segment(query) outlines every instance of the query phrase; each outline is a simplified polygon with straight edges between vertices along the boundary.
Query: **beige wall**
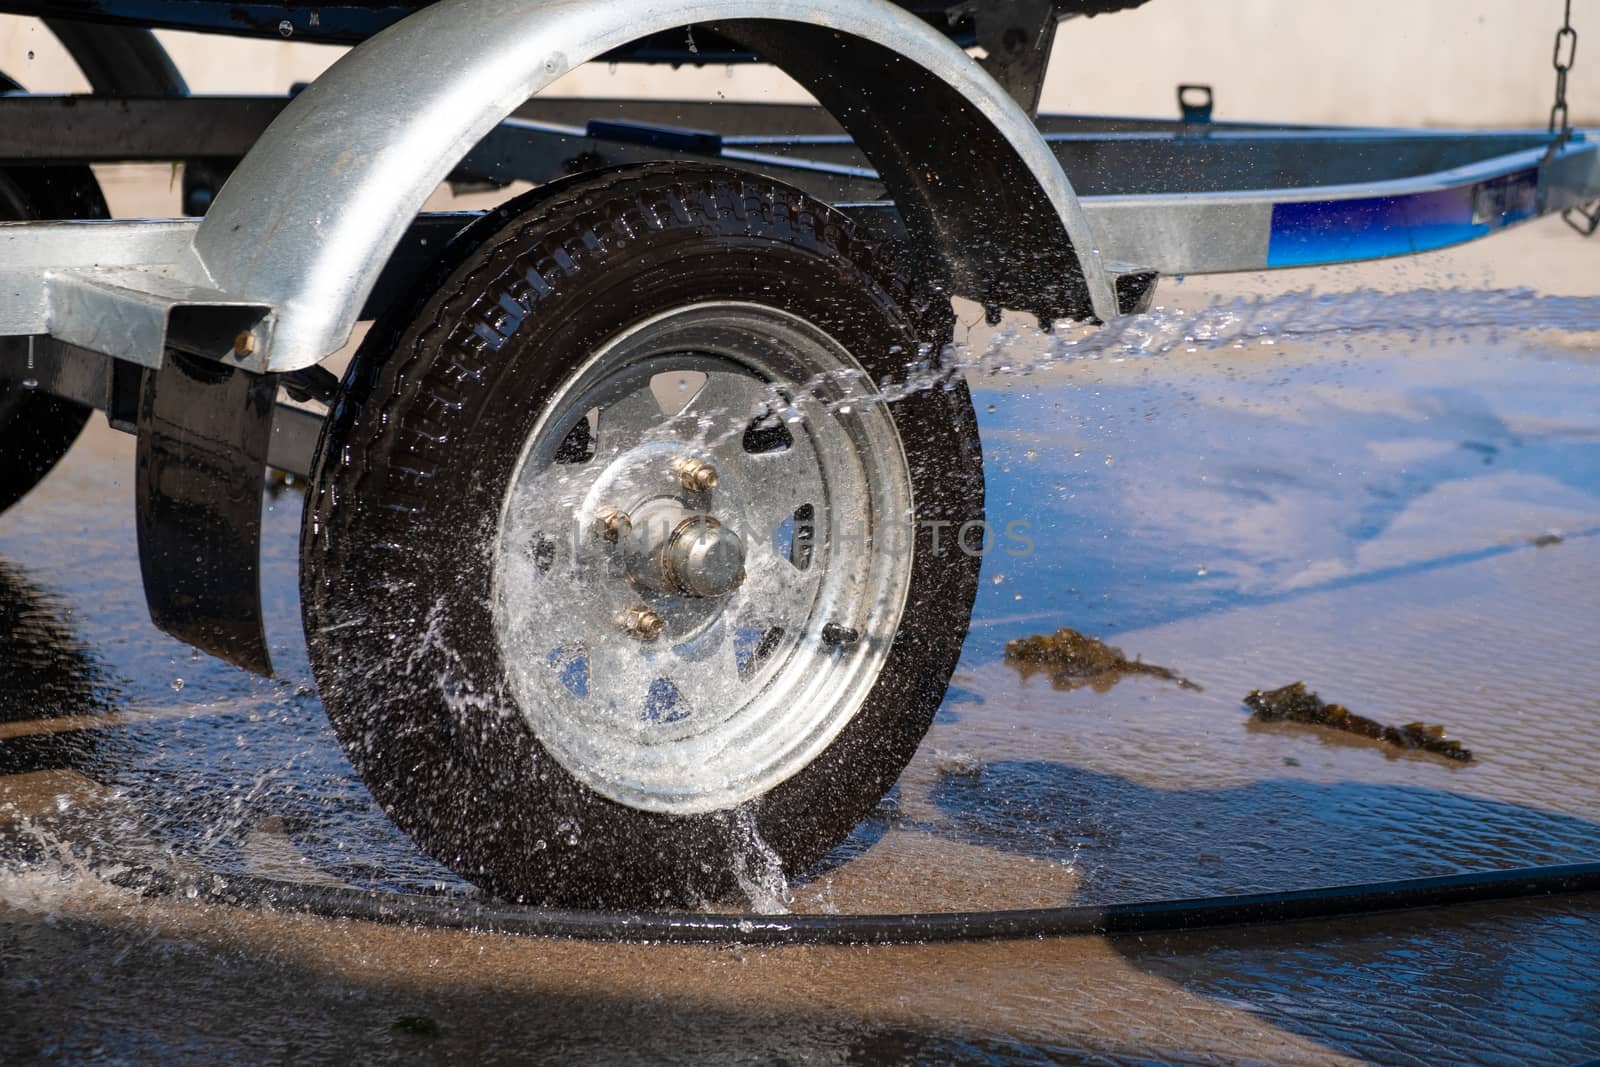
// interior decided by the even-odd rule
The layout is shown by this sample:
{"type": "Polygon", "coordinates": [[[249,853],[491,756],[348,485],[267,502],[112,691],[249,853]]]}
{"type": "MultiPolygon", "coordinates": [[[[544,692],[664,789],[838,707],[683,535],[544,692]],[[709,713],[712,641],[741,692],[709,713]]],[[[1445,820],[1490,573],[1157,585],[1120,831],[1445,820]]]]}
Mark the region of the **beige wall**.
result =
{"type": "MultiPolygon", "coordinates": [[[[1165,115],[1174,113],[1173,87],[1180,81],[1208,82],[1216,88],[1219,117],[1360,124],[1503,125],[1544,124],[1554,86],[1549,54],[1561,0],[1157,0],[1135,12],[1068,22],[1063,28],[1046,87],[1047,109],[1165,115]]],[[[337,57],[339,49],[293,43],[162,33],[181,68],[197,92],[278,92],[294,81],[311,79],[337,57]]],[[[600,95],[642,94],[787,100],[804,98],[793,84],[770,71],[718,67],[698,71],[594,65],[565,78],[559,91],[600,95]]],[[[86,88],[47,32],[32,20],[0,16],[0,68],[35,91],[80,91],[86,88]]],[[[1575,121],[1600,123],[1600,45],[1580,54],[1570,89],[1575,121]]],[[[1600,5],[1580,4],[1574,18],[1580,34],[1600,42],[1600,5]]]]}

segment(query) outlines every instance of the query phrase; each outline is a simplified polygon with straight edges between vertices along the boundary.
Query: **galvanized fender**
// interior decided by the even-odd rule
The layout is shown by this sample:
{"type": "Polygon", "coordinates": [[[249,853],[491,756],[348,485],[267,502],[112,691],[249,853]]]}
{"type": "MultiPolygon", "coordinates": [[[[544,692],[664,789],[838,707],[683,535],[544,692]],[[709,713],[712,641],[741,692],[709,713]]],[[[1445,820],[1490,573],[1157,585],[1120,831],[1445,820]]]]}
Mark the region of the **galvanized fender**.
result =
{"type": "Polygon", "coordinates": [[[214,289],[275,308],[270,336],[242,366],[287,372],[313,364],[344,345],[385,262],[427,197],[471,148],[514,109],[574,67],[652,32],[705,23],[788,72],[834,114],[876,165],[916,245],[942,264],[955,293],[1051,317],[1113,317],[1116,302],[1072,188],[1046,143],[1011,97],[955,44],[909,13],[884,0],[442,0],[405,19],[354,49],[299,95],[262,136],[222,190],[194,237],[194,250],[214,289]]]}

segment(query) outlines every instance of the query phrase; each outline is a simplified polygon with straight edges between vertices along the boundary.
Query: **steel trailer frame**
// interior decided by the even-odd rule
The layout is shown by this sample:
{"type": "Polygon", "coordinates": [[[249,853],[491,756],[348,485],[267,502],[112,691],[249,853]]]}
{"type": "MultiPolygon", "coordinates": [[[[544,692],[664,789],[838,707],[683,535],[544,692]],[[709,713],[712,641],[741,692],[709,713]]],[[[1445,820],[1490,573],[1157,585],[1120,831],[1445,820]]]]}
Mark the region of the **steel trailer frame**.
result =
{"type": "Polygon", "coordinates": [[[192,97],[150,33],[126,26],[51,21],[97,91],[92,97],[0,96],[0,165],[186,159],[185,203],[202,218],[0,223],[0,369],[22,365],[31,387],[106,411],[114,426],[139,433],[139,525],[144,576],[156,623],[195,645],[261,673],[270,673],[256,583],[260,489],[266,464],[306,475],[322,417],[276,399],[280,390],[327,404],[336,385],[319,368],[475,215],[419,213],[441,180],[471,186],[547,181],[583,169],[664,158],[703,158],[781,178],[908,242],[952,294],[1050,319],[1108,320],[1146,308],[1157,277],[1346,262],[1443,248],[1600,197],[1600,144],[1583,131],[1448,132],[1229,124],[1210,121],[1209,100],[1177,122],[1032,115],[1060,8],[1043,0],[982,7],[974,42],[955,40],[889,0],[658,0],[624,6],[602,0],[443,0],[406,17],[358,46],[311,85],[289,97],[192,97]],[[816,107],[542,99],[539,91],[582,62],[631,50],[691,26],[786,70],[819,99],[816,107]],[[961,44],[988,42],[989,57],[975,60],[961,44]]]}

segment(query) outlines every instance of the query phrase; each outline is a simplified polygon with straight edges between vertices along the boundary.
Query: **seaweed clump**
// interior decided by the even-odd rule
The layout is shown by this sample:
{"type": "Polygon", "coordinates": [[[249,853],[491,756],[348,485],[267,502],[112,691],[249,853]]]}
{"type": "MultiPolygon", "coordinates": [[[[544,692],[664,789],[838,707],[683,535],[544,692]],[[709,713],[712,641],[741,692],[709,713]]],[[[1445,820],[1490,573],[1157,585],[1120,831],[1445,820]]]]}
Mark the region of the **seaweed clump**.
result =
{"type": "Polygon", "coordinates": [[[1134,674],[1148,675],[1176,682],[1180,687],[1194,689],[1201,688],[1167,668],[1145,663],[1138,659],[1129,660],[1122,650],[1072,629],[1063,627],[1048,635],[1035,635],[1009,641],[1005,647],[1005,661],[1020,671],[1025,680],[1036,673],[1049,673],[1053,689],[1069,690],[1089,684],[1096,692],[1105,692],[1126,676],[1134,674]]]}
{"type": "Polygon", "coordinates": [[[1399,748],[1425,751],[1465,763],[1472,759],[1472,753],[1457,741],[1447,738],[1443,727],[1415,722],[1396,727],[1356,714],[1343,705],[1325,702],[1298,681],[1290,685],[1270,691],[1253,690],[1244,699],[1245,705],[1252,709],[1254,720],[1262,722],[1288,722],[1324,726],[1374,739],[1399,748]]]}

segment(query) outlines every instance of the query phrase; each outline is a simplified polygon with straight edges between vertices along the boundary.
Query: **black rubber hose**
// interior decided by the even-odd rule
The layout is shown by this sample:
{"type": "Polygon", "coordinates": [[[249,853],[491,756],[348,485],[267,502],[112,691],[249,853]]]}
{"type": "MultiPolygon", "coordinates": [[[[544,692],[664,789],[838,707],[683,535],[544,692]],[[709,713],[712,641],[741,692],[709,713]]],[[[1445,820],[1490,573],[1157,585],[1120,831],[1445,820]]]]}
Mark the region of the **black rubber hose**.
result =
{"type": "Polygon", "coordinates": [[[842,915],[790,915],[598,912],[472,902],[446,897],[310,885],[246,875],[207,876],[192,882],[164,882],[161,891],[182,891],[223,904],[264,906],[334,918],[517,935],[605,941],[771,945],[873,945],[1040,938],[1082,934],[1126,935],[1361,915],[1387,911],[1588,892],[1600,889],[1600,862],[1569,865],[1532,867],[1299,890],[1119,904],[988,911],[842,915]]]}

